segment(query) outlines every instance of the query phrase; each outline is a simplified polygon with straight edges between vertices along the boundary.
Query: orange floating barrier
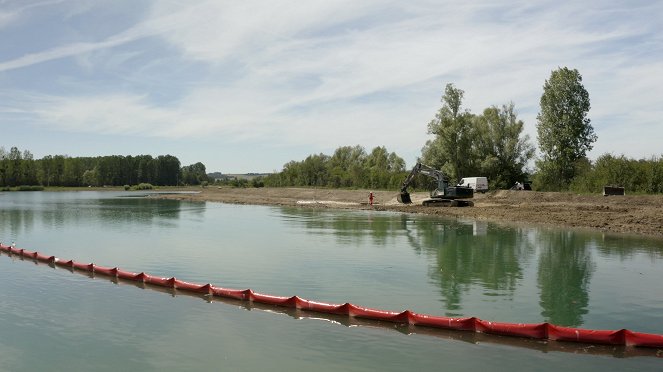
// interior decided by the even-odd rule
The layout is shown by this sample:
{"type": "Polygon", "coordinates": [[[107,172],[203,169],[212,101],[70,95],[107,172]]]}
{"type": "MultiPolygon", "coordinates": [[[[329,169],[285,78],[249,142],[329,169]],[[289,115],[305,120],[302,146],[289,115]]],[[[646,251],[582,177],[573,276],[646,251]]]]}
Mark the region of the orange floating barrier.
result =
{"type": "Polygon", "coordinates": [[[350,303],[332,304],[303,299],[297,296],[284,297],[258,293],[250,289],[242,290],[222,288],[207,284],[202,285],[183,281],[175,278],[165,278],[155,277],[143,272],[135,273],[124,271],[116,267],[112,268],[76,262],[72,260],[65,261],[53,256],[47,256],[39,253],[0,244],[0,251],[52,265],[129,281],[194,293],[250,302],[254,303],[335,315],[345,315],[350,317],[448,330],[464,331],[522,338],[594,344],[633,346],[652,348],[663,348],[663,335],[635,332],[626,329],[614,330],[593,330],[558,326],[546,322],[534,324],[494,322],[483,320],[475,317],[455,318],[419,314],[408,310],[396,312],[361,307],[350,303]]]}

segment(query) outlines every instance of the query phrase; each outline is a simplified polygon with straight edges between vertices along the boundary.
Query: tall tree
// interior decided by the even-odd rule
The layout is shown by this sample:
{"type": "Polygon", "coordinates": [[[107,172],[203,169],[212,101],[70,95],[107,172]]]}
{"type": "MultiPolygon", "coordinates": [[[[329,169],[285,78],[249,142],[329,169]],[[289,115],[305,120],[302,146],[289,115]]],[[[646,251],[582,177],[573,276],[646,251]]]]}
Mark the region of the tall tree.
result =
{"type": "Polygon", "coordinates": [[[206,173],[206,168],[204,164],[200,162],[191,165],[185,166],[181,168],[182,182],[189,185],[198,185],[205,181],[209,180],[206,173]]]}
{"type": "Polygon", "coordinates": [[[163,156],[158,156],[156,159],[157,166],[156,167],[157,171],[156,184],[161,186],[162,185],[176,185],[179,183],[180,163],[179,159],[171,155],[167,155],[163,156]]]}
{"type": "Polygon", "coordinates": [[[471,173],[472,163],[471,151],[472,145],[472,114],[461,109],[464,92],[450,83],[445,86],[445,92],[441,100],[442,106],[428,125],[428,132],[435,135],[435,139],[428,142],[422,151],[422,160],[431,166],[442,169],[449,175],[452,180],[456,180],[471,173]]]}
{"type": "Polygon", "coordinates": [[[342,146],[336,149],[329,161],[330,185],[336,187],[345,187],[361,185],[365,178],[364,171],[364,165],[367,155],[365,149],[359,145],[353,146],[342,146]]]}
{"type": "Polygon", "coordinates": [[[8,164],[8,154],[4,148],[0,146],[0,186],[5,186],[7,185],[6,176],[8,164]]]}
{"type": "Polygon", "coordinates": [[[582,83],[582,77],[577,70],[565,67],[552,71],[549,79],[545,81],[540,102],[540,112],[537,116],[537,127],[539,146],[542,153],[542,159],[537,163],[538,173],[538,186],[544,189],[566,189],[576,173],[576,162],[585,156],[587,151],[592,150],[592,144],[598,139],[587,115],[590,109],[590,102],[589,95],[582,83]]]}
{"type": "Polygon", "coordinates": [[[500,108],[493,106],[484,110],[483,115],[476,117],[475,124],[475,148],[481,174],[487,176],[491,181],[492,186],[496,188],[508,188],[518,181],[522,182],[525,176],[523,169],[534,154],[534,148],[530,143],[528,135],[522,135],[524,124],[522,120],[518,120],[514,103],[510,103],[500,108]]]}
{"type": "Polygon", "coordinates": [[[33,155],[29,150],[24,150],[22,157],[21,166],[20,183],[27,185],[36,185],[38,182],[37,173],[37,169],[33,155]]]}
{"type": "Polygon", "coordinates": [[[21,170],[22,156],[20,150],[16,147],[12,147],[7,155],[6,180],[6,185],[11,186],[18,186],[21,182],[21,170]]]}

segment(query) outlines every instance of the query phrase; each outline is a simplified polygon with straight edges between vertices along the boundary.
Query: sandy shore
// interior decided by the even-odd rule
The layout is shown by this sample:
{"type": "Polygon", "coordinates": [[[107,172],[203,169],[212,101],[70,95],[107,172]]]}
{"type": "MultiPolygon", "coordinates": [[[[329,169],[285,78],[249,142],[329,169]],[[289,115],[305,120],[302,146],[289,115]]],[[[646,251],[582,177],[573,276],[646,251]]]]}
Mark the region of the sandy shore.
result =
{"type": "Polygon", "coordinates": [[[463,217],[506,222],[519,222],[577,228],[587,228],[612,232],[634,234],[663,238],[663,195],[612,196],[606,197],[599,195],[578,195],[570,193],[562,193],[500,190],[475,195],[473,207],[456,208],[442,207],[424,207],[420,203],[428,197],[428,193],[412,193],[413,204],[407,206],[396,202],[397,191],[375,191],[374,206],[368,205],[368,190],[349,190],[294,188],[209,188],[201,189],[201,193],[162,195],[158,197],[173,199],[248,204],[295,206],[306,208],[366,209],[435,215],[463,217]]]}

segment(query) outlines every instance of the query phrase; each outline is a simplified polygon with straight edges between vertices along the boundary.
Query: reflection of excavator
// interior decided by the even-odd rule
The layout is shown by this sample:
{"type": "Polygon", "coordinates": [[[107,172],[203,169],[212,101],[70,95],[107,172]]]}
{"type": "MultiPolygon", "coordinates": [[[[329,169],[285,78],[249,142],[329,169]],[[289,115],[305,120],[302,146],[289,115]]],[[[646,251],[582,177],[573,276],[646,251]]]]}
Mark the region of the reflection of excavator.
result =
{"type": "Polygon", "coordinates": [[[473,202],[466,200],[458,200],[461,199],[468,199],[473,198],[473,189],[470,187],[456,186],[448,186],[449,182],[448,177],[440,171],[420,163],[417,163],[402,184],[400,194],[396,197],[400,203],[408,204],[412,203],[409,192],[406,190],[417,174],[421,173],[425,175],[436,179],[438,183],[437,189],[431,191],[430,195],[431,199],[424,200],[422,204],[425,206],[452,206],[456,207],[467,206],[473,206],[473,202]]]}

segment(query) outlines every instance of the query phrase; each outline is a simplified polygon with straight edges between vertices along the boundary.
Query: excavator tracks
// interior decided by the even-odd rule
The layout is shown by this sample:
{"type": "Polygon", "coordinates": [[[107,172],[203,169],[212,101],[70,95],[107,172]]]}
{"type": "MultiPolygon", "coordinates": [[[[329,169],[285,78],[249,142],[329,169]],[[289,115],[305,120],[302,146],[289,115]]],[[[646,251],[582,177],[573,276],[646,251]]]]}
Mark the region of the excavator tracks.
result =
{"type": "Polygon", "coordinates": [[[428,207],[470,207],[475,205],[472,201],[467,200],[435,199],[427,199],[422,202],[422,205],[428,207]]]}

